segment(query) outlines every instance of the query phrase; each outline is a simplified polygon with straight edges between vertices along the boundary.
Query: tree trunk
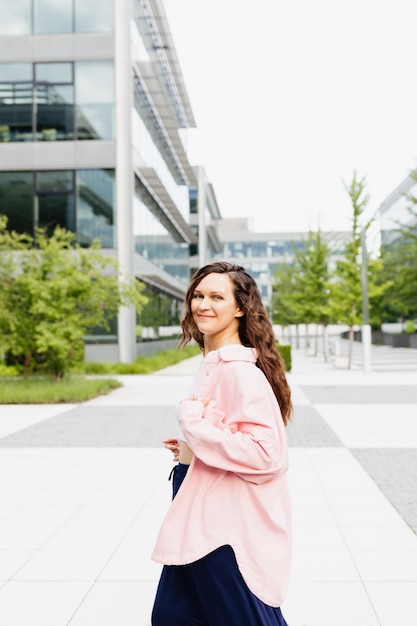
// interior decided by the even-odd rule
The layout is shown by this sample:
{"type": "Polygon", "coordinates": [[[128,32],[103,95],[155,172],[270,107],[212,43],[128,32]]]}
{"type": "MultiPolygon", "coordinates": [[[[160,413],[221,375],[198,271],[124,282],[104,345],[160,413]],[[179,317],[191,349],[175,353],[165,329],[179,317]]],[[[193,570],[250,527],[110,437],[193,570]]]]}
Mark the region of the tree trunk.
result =
{"type": "Polygon", "coordinates": [[[349,329],[349,339],[348,358],[347,369],[351,369],[352,357],[353,348],[354,334],[354,330],[352,325],[349,329]]]}
{"type": "Polygon", "coordinates": [[[323,324],[322,327],[322,339],[323,353],[324,361],[327,362],[328,360],[328,355],[327,336],[327,328],[325,324],[323,324]]]}
{"type": "Polygon", "coordinates": [[[30,371],[31,362],[32,358],[32,353],[30,350],[25,356],[24,361],[24,366],[23,373],[25,380],[28,376],[30,371]]]}

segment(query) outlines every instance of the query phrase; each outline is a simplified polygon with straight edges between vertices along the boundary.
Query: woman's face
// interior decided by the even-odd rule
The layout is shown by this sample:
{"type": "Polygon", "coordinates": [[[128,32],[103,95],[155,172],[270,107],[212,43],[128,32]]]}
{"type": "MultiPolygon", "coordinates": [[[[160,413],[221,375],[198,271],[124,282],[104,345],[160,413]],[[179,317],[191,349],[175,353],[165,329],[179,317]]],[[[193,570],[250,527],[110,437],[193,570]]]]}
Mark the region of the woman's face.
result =
{"type": "Polygon", "coordinates": [[[211,349],[217,349],[229,343],[240,343],[238,330],[239,319],[244,313],[239,309],[234,296],[234,286],[227,273],[211,273],[202,279],[195,289],[191,301],[191,312],[195,323],[198,329],[204,336],[205,346],[211,349]]]}

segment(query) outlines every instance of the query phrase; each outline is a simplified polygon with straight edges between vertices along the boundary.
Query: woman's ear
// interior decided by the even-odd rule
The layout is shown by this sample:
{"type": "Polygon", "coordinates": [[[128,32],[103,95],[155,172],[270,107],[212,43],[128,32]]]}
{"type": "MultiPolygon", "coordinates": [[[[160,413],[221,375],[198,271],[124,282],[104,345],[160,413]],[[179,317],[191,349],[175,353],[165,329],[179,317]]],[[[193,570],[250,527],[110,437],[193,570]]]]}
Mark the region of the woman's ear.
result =
{"type": "Polygon", "coordinates": [[[244,311],[242,311],[239,307],[235,316],[236,317],[241,317],[245,315],[244,311]]]}

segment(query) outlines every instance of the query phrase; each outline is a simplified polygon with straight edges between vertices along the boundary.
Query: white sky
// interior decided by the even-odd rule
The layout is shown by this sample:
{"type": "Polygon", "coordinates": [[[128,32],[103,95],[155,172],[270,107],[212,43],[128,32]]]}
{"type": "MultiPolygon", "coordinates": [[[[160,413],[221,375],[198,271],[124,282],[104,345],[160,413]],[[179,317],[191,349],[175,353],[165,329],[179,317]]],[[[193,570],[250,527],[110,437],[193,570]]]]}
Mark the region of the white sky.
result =
{"type": "Polygon", "coordinates": [[[222,217],[249,217],[256,231],[283,231],[316,229],[320,225],[323,230],[350,229],[351,207],[343,182],[350,183],[354,170],[367,180],[367,189],[370,196],[369,209],[374,211],[417,164],[417,1],[411,0],[163,0],[198,129],[190,144],[190,156],[194,162],[204,165],[215,190],[222,217]]]}

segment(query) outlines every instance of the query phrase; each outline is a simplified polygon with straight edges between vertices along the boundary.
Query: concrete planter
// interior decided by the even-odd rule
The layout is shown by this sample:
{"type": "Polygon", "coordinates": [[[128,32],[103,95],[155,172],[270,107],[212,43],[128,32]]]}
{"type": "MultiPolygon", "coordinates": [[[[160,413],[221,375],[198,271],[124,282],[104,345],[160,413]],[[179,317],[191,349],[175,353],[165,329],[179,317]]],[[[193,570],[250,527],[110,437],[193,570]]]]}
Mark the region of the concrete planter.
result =
{"type": "MultiPolygon", "coordinates": [[[[412,348],[417,349],[417,333],[389,333],[381,331],[372,331],[372,344],[390,346],[395,348],[400,347],[412,348]]],[[[361,342],[361,331],[354,331],[354,341],[361,342]]],[[[348,339],[348,333],[345,332],[340,334],[342,338],[348,339]]]]}
{"type": "Polygon", "coordinates": [[[393,347],[410,347],[410,335],[408,334],[400,334],[396,335],[393,335],[393,347]]]}
{"type": "MultiPolygon", "coordinates": [[[[417,348],[417,334],[405,333],[381,333],[382,337],[382,341],[378,341],[378,343],[382,343],[382,345],[387,345],[396,348],[396,347],[417,348]]],[[[373,336],[373,343],[374,341],[374,334],[373,336]]]]}
{"type": "Polygon", "coordinates": [[[372,344],[377,345],[384,345],[384,337],[385,333],[381,331],[372,331],[372,344]]]}
{"type": "Polygon", "coordinates": [[[413,334],[411,334],[409,335],[410,341],[410,348],[412,348],[417,349],[417,333],[413,334]]]}

